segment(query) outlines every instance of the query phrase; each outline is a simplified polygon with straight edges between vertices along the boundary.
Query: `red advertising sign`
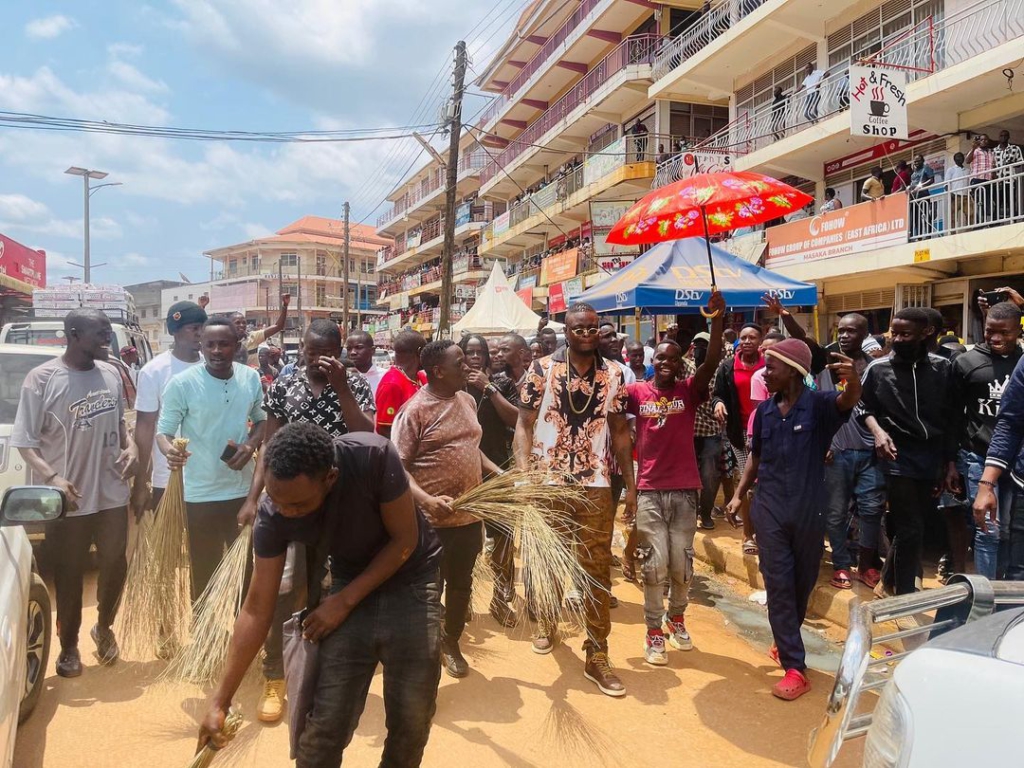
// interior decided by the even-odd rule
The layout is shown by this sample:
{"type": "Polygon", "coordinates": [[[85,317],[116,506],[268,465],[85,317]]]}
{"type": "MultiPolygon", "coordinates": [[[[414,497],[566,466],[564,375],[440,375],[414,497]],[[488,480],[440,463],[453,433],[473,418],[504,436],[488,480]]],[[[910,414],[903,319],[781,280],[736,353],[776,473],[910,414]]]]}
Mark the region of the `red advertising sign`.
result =
{"type": "Polygon", "coordinates": [[[551,314],[564,312],[567,308],[566,299],[564,292],[563,284],[558,283],[550,286],[548,300],[548,309],[551,314]]]}
{"type": "Polygon", "coordinates": [[[935,139],[935,135],[923,130],[911,131],[907,140],[891,139],[843,157],[829,161],[824,164],[824,175],[827,177],[848,169],[860,166],[883,158],[894,153],[935,139]]]}
{"type": "MultiPolygon", "coordinates": [[[[0,234],[0,276],[6,276],[34,288],[44,288],[46,284],[46,256],[44,251],[31,249],[4,235],[0,234]]],[[[12,285],[12,288],[21,289],[21,286],[12,285]]]]}

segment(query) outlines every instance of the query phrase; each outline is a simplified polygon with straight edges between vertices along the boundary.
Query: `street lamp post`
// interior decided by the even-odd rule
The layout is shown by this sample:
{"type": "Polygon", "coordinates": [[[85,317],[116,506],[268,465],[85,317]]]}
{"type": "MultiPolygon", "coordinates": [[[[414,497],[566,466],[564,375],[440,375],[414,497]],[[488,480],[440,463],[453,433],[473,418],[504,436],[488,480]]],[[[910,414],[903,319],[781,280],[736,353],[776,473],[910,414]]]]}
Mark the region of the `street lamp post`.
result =
{"type": "Polygon", "coordinates": [[[93,192],[102,187],[122,185],[118,182],[90,186],[90,179],[102,180],[109,175],[105,172],[72,166],[64,172],[70,175],[81,176],[83,180],[84,226],[84,243],[82,268],[84,273],[84,283],[88,285],[91,281],[90,228],[90,197],[93,192]]]}

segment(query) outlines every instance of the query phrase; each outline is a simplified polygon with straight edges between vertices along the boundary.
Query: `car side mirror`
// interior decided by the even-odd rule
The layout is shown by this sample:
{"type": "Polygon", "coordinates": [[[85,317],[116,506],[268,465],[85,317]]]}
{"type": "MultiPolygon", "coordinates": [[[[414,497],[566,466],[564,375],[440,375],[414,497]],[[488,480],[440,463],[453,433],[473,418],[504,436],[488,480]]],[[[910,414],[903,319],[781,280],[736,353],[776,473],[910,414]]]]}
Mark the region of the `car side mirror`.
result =
{"type": "Polygon", "coordinates": [[[9,488],[4,494],[0,507],[0,522],[3,526],[50,522],[64,517],[67,510],[67,500],[63,491],[49,486],[18,486],[9,488]]]}

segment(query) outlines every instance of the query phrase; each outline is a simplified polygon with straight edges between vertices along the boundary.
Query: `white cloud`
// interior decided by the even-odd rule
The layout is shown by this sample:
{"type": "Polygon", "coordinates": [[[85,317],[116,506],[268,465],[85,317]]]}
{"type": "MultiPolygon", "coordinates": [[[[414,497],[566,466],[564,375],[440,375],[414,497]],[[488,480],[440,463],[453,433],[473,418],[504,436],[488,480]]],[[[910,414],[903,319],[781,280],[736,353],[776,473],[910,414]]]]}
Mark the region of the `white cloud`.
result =
{"type": "Polygon", "coordinates": [[[133,91],[146,92],[167,92],[168,86],[162,81],[149,78],[133,65],[119,59],[114,59],[107,65],[108,72],[116,79],[133,91]]]}
{"type": "MultiPolygon", "coordinates": [[[[55,217],[47,205],[21,194],[0,195],[0,230],[22,232],[51,237],[71,239],[81,239],[83,235],[83,219],[62,219],[55,217]]],[[[120,238],[123,233],[120,224],[109,216],[90,216],[90,238],[102,240],[120,238]]]]}
{"type": "Polygon", "coordinates": [[[114,58],[137,58],[142,55],[145,48],[141,45],[120,42],[107,45],[107,51],[108,55],[114,58]]]}
{"type": "Polygon", "coordinates": [[[256,239],[266,237],[275,233],[268,227],[262,224],[248,222],[243,225],[242,228],[247,238],[252,239],[256,239]]]}
{"type": "Polygon", "coordinates": [[[77,25],[74,20],[66,16],[60,14],[32,20],[25,25],[25,34],[31,39],[53,39],[77,25]]]}
{"type": "Polygon", "coordinates": [[[126,264],[132,266],[147,266],[152,264],[153,260],[150,258],[134,252],[126,253],[118,260],[126,264]]]}
{"type": "Polygon", "coordinates": [[[166,110],[148,100],[145,96],[124,90],[104,88],[86,92],[78,92],[68,86],[48,67],[43,66],[29,76],[10,75],[0,74],[0,107],[9,111],[38,113],[66,117],[146,124],[165,124],[170,120],[166,110]]]}
{"type": "Polygon", "coordinates": [[[49,210],[46,205],[21,194],[6,194],[0,196],[0,220],[17,223],[29,221],[36,221],[49,215],[49,210]]]}

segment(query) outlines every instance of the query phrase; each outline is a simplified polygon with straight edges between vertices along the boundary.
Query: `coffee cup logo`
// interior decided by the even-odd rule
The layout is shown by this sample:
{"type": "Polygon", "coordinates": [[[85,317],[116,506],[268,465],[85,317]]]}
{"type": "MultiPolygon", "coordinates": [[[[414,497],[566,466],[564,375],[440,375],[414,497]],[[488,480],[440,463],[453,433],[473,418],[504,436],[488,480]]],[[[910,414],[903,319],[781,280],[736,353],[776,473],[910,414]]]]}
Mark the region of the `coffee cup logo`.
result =
{"type": "Polygon", "coordinates": [[[869,104],[872,116],[877,117],[883,117],[887,116],[890,110],[890,105],[884,101],[878,100],[871,100],[869,104]]]}

